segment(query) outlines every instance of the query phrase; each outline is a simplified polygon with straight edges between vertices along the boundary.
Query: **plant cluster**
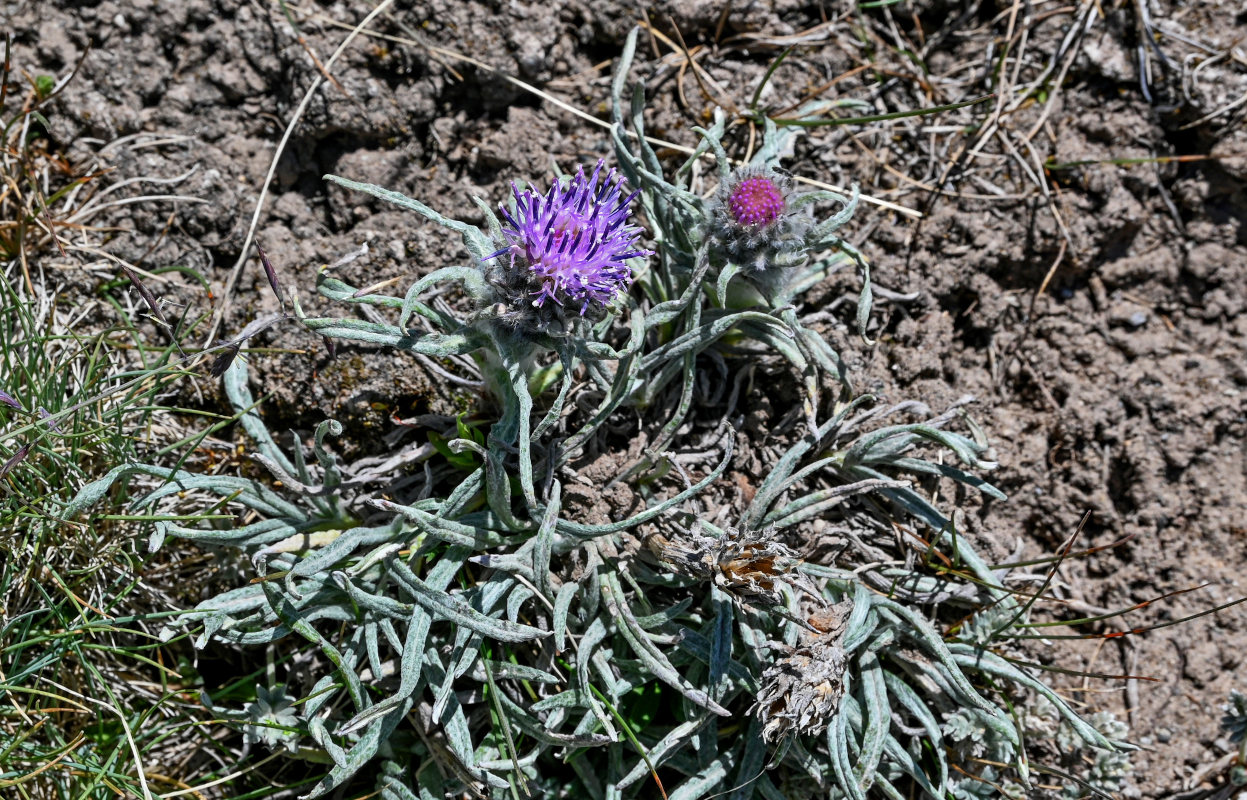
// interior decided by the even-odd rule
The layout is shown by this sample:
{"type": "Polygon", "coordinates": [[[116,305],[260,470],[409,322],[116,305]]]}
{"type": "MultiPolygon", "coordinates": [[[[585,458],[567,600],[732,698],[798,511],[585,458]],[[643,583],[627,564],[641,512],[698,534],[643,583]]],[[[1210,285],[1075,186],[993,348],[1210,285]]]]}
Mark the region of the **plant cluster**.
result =
{"type": "Polygon", "coordinates": [[[613,87],[615,173],[602,165],[562,178],[545,191],[519,186],[499,212],[478,200],[485,228],[459,222],[394,191],[333,176],[329,180],[401,206],[460,234],[471,263],[432,270],[399,297],[358,289],[322,270],[317,288],[327,299],[372,307],[366,318],[309,318],[293,294],[294,316],[327,340],[388,347],[479,391],[483,425],[460,424],[400,476],[385,459],[344,463],[329,446],[343,429],[331,419],[285,450],[259,414],[236,346],[220,364],[226,389],[265,474],[229,477],[127,462],[81,491],[68,513],[81,513],[127,476],[142,472],[165,482],[137,503],[151,510],[201,496],[237,516],[191,527],[166,519],[155,524],[153,550],[171,536],[246,554],[256,574],[248,584],[206,600],[167,631],[193,630],[196,643],[269,646],[296,636],[318,653],[313,685],[272,677],[249,706],[228,711],[253,743],[328,756],[332,766],[308,796],[322,796],[371,771],[386,800],[456,796],[622,798],[799,797],[816,790],[832,797],[984,796],[1002,770],[1020,787],[1031,782],[1023,722],[1008,701],[1013,686],[1043,697],[1074,738],[1110,753],[1121,746],[992,644],[1024,623],[1026,612],[923,488],[944,478],[1003,499],[977,472],[992,469],[989,447],[961,404],[936,415],[920,402],[884,403],[855,392],[844,360],[799,311],[801,294],[845,267],[859,272],[856,330],[867,337],[872,303],[868,263],[835,233],[855,214],[857,193],[796,192],[778,164],[787,133],[767,123],[759,152],[736,171],[723,148],[724,122],[698,130],[702,142],[688,160],[670,172],[644,138],[642,86],[625,102],[625,83],[637,39],[629,37],[613,87]],[[766,441],[780,450],[748,494],[729,496],[721,479],[732,464],[754,375],[777,360],[800,376],[800,415],[766,441]],[[589,464],[605,459],[616,471],[599,489],[625,488],[632,506],[594,515],[582,492],[589,464]],[[943,625],[985,607],[997,615],[981,636],[948,638],[943,625]],[[816,519],[839,545],[834,556],[814,557],[805,540],[816,519]],[[693,189],[705,154],[715,158],[719,190],[708,198],[693,189]],[[649,236],[630,222],[634,204],[645,215],[649,236]]]}
{"type": "Polygon", "coordinates": [[[1230,742],[1238,746],[1236,757],[1230,772],[1230,782],[1237,787],[1247,786],[1247,696],[1233,689],[1230,694],[1229,701],[1223,708],[1225,712],[1220,725],[1229,738],[1230,742]]]}

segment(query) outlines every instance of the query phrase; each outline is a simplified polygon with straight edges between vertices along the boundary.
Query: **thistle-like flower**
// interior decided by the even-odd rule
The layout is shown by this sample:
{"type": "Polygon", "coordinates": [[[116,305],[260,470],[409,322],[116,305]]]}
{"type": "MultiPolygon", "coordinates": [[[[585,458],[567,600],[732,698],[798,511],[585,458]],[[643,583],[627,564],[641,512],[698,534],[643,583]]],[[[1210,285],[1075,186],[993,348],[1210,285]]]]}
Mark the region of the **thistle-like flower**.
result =
{"type": "Polygon", "coordinates": [[[567,322],[565,306],[569,306],[579,317],[600,317],[602,310],[629,287],[633,275],[628,260],[649,255],[653,251],[638,249],[636,240],[642,230],[628,223],[631,203],[638,193],[622,195],[626,180],[612,168],[603,176],[604,163],[600,161],[587,179],[582,166],[571,180],[562,185],[555,183],[544,196],[531,189],[521,192],[513,183],[514,210],[500,206],[506,224],[502,230],[507,246],[485,258],[487,278],[498,294],[497,300],[503,307],[499,317],[517,326],[525,322],[535,322],[544,330],[554,321],[567,322]]]}
{"type": "Polygon", "coordinates": [[[749,269],[753,278],[769,281],[782,279],[780,273],[800,264],[806,258],[804,235],[810,224],[808,211],[794,208],[790,179],[784,174],[771,168],[750,166],[739,169],[720,185],[711,207],[711,236],[732,261],[749,269]]]}

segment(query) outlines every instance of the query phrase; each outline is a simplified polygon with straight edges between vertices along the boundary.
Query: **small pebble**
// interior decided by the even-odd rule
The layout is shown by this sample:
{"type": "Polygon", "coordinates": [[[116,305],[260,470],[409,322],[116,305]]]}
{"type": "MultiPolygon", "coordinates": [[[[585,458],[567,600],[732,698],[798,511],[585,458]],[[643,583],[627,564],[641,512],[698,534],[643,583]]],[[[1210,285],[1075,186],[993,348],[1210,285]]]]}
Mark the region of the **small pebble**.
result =
{"type": "Polygon", "coordinates": [[[1144,311],[1137,311],[1130,316],[1128,320],[1129,324],[1136,328],[1144,325],[1148,320],[1148,314],[1144,311]]]}

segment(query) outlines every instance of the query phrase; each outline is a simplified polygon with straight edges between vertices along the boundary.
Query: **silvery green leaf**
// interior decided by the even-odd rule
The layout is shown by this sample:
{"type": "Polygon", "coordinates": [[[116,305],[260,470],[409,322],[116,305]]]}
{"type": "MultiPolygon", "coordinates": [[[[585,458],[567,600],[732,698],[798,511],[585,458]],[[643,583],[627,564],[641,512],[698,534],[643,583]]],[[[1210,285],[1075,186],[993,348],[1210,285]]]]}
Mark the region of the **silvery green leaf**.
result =
{"type": "Polygon", "coordinates": [[[407,590],[411,592],[414,600],[436,618],[450,621],[474,631],[488,638],[506,642],[522,642],[545,637],[550,633],[532,627],[490,617],[471,607],[461,599],[442,591],[434,590],[412,572],[400,559],[390,559],[391,572],[407,590]]]}
{"type": "Polygon", "coordinates": [[[619,737],[613,722],[594,695],[591,686],[591,672],[593,651],[606,639],[608,633],[605,621],[599,616],[589,626],[581,637],[576,649],[575,675],[581,700],[597,718],[601,726],[613,740],[619,737]]]}
{"type": "Polygon", "coordinates": [[[732,644],[735,629],[734,622],[733,602],[719,586],[711,584],[711,603],[714,615],[714,626],[712,630],[708,684],[711,688],[711,694],[717,700],[723,700],[727,693],[728,687],[726,676],[728,666],[731,662],[732,644]]]}
{"type": "Polygon", "coordinates": [[[597,718],[590,713],[586,714],[587,724],[582,724],[574,734],[564,734],[549,730],[524,709],[510,699],[506,692],[499,692],[497,696],[512,723],[523,732],[542,744],[555,747],[597,747],[614,741],[609,736],[592,732],[597,726],[597,718]]]}
{"type": "Polygon", "coordinates": [[[534,592],[526,587],[522,586],[518,586],[512,590],[507,599],[507,607],[506,618],[513,622],[518,622],[519,617],[523,604],[528,600],[534,596],[534,592]]]}
{"type": "MultiPolygon", "coordinates": [[[[561,483],[557,480],[553,480],[546,509],[534,540],[532,555],[532,569],[537,587],[547,597],[553,594],[550,582],[550,566],[556,527],[561,506],[561,483]]],[[[559,626],[555,624],[556,634],[561,642],[561,634],[557,633],[559,626]]],[[[561,644],[556,648],[562,650],[561,644]]]]}
{"type": "Polygon", "coordinates": [[[399,706],[413,696],[419,688],[424,677],[423,669],[425,646],[433,618],[422,608],[413,607],[402,651],[400,667],[400,686],[393,695],[362,711],[342,727],[341,732],[347,734],[360,729],[399,706]]]}
{"type": "Polygon", "coordinates": [[[1049,687],[1042,682],[1006,661],[994,653],[962,643],[953,643],[949,645],[954,659],[968,668],[975,669],[1009,680],[1033,690],[1043,695],[1053,704],[1064,719],[1087,744],[1110,750],[1115,749],[1114,744],[1075,712],[1049,687]]]}
{"type": "Polygon", "coordinates": [[[846,707],[852,698],[847,691],[842,699],[841,710],[826,728],[826,738],[832,766],[832,773],[835,783],[845,795],[852,800],[865,800],[865,793],[854,778],[852,758],[849,748],[849,732],[848,727],[849,715],[846,711],[846,707]]]}
{"type": "Polygon", "coordinates": [[[737,763],[734,779],[734,788],[728,796],[728,800],[749,800],[755,793],[759,779],[764,777],[764,771],[766,767],[767,748],[761,734],[761,722],[756,717],[751,720],[745,735],[745,743],[740,757],[737,763]]]}
{"type": "Polygon", "coordinates": [[[382,800],[422,800],[410,787],[411,779],[405,768],[387,757],[382,762],[377,777],[376,786],[382,800]]]}
{"type": "Polygon", "coordinates": [[[295,466],[276,443],[256,408],[257,403],[252,395],[248,382],[248,372],[245,362],[237,358],[223,376],[223,387],[232,406],[239,415],[239,421],[248,435],[256,444],[262,453],[290,473],[297,474],[295,466]]]}
{"type": "MultiPolygon", "coordinates": [[[[655,768],[661,765],[669,754],[689,743],[695,734],[705,723],[709,716],[704,714],[673,727],[665,736],[646,751],[649,761],[655,768]]],[[[618,782],[617,787],[621,790],[650,775],[650,767],[643,759],[639,759],[634,767],[618,782]]]]}
{"type": "Polygon", "coordinates": [[[723,440],[724,458],[702,481],[630,518],[613,523],[598,525],[589,525],[560,520],[557,526],[557,530],[573,535],[587,537],[601,536],[632,528],[657,517],[669,509],[676,506],[701,492],[708,486],[718,480],[731,462],[734,443],[733,437],[727,437],[723,440]]]}
{"type": "Polygon", "coordinates": [[[283,519],[268,519],[231,529],[221,530],[188,528],[172,523],[165,522],[162,527],[167,534],[190,541],[202,542],[210,545],[248,548],[266,545],[287,538],[296,533],[296,529],[283,519]]]}
{"type": "Polygon", "coordinates": [[[370,547],[393,540],[401,534],[401,525],[391,523],[386,525],[370,528],[356,527],[342,532],[325,546],[312,550],[296,564],[286,577],[288,591],[293,579],[314,575],[337,565],[357,550],[370,547]]]}
{"type": "Polygon", "coordinates": [[[972,487],[998,500],[1006,500],[1007,496],[992,484],[978,477],[953,467],[947,465],[916,459],[902,457],[891,460],[890,465],[909,471],[940,475],[972,487]]]}
{"type": "Polygon", "coordinates": [[[483,259],[490,253],[488,237],[475,227],[446,217],[421,202],[394,191],[372,184],[358,182],[332,175],[326,175],[322,178],[349,189],[366,193],[406,209],[414,211],[439,225],[460,233],[465,244],[476,259],[483,259]]]}
{"type": "Polygon", "coordinates": [[[671,607],[650,615],[636,617],[637,624],[645,630],[649,630],[661,627],[683,615],[692,605],[694,598],[690,596],[685,598],[675,605],[671,607]]]}
{"type": "Polygon", "coordinates": [[[611,614],[617,621],[616,628],[628,642],[639,659],[649,667],[657,678],[675,689],[692,703],[721,716],[731,716],[729,712],[712,699],[707,693],[693,686],[677,671],[664,654],[656,648],[636,621],[623,598],[623,593],[615,573],[608,573],[603,583],[603,593],[611,614]]]}
{"type": "Polygon", "coordinates": [[[582,703],[583,693],[578,689],[565,691],[542,699],[532,704],[529,709],[535,713],[542,713],[546,711],[563,708],[588,708],[582,703]]]}
{"type": "Polygon", "coordinates": [[[490,530],[447,519],[414,506],[405,506],[386,500],[372,500],[372,505],[385,510],[397,512],[417,525],[419,530],[442,541],[476,550],[502,546],[506,540],[500,535],[490,530]]]}
{"type": "Polygon", "coordinates": [[[912,714],[926,732],[939,768],[936,796],[944,796],[949,774],[948,764],[945,749],[941,746],[942,732],[939,724],[930,708],[904,680],[892,672],[885,670],[884,677],[890,695],[912,714]]]}
{"type": "Polygon", "coordinates": [[[556,653],[561,653],[565,648],[567,621],[571,603],[576,597],[580,590],[580,584],[568,581],[561,586],[556,597],[552,623],[556,653]]]}
{"type": "Polygon", "coordinates": [[[728,749],[724,748],[719,757],[711,761],[707,766],[675,788],[669,795],[669,800],[698,800],[710,796],[721,785],[729,770],[734,764],[733,751],[728,749]]]}
{"type": "Polygon", "coordinates": [[[867,791],[874,782],[891,724],[891,713],[888,694],[882,668],[873,653],[868,652],[859,658],[860,682],[865,706],[866,720],[861,742],[861,751],[852,775],[862,790],[867,791]]]}
{"type": "MultiPolygon", "coordinates": [[[[711,658],[711,645],[708,639],[699,633],[688,628],[680,628],[678,632],[677,645],[680,651],[689,654],[705,665],[709,666],[711,658]]],[[[733,660],[728,660],[726,674],[737,686],[752,694],[756,694],[757,689],[755,677],[740,662],[733,660]]]]}
{"type": "Polygon", "coordinates": [[[852,653],[871,636],[878,624],[878,615],[873,613],[872,594],[863,583],[855,583],[854,589],[852,610],[840,642],[841,648],[847,653],[852,653]]]}
{"type": "Polygon", "coordinates": [[[547,672],[539,669],[521,664],[486,659],[475,662],[469,677],[479,682],[485,682],[483,663],[488,661],[495,680],[516,680],[547,684],[554,684],[563,683],[562,679],[547,672]]]}

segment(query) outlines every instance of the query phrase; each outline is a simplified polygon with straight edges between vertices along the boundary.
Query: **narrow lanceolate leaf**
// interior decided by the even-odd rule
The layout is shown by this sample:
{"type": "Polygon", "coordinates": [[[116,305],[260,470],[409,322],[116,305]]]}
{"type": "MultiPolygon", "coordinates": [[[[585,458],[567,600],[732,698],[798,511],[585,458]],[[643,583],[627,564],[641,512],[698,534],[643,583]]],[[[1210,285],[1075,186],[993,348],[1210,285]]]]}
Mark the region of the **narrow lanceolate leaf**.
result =
{"type": "Polygon", "coordinates": [[[649,774],[651,765],[656,766],[660,765],[666,757],[690,742],[693,736],[708,718],[705,714],[696,718],[682,723],[674,728],[656,744],[649,748],[646,754],[649,761],[639,760],[629,773],[618,782],[617,788],[622,790],[649,774]]]}
{"type": "Polygon", "coordinates": [[[726,672],[731,659],[732,643],[734,628],[733,602],[719,586],[712,585],[711,590],[712,605],[716,619],[712,637],[709,685],[711,696],[721,701],[730,686],[726,678],[726,672]]]}
{"type": "Polygon", "coordinates": [[[450,621],[494,640],[508,642],[524,642],[548,636],[550,632],[500,619],[490,617],[471,607],[461,599],[446,592],[434,590],[418,577],[401,560],[393,559],[389,563],[391,572],[412,595],[415,601],[437,619],[450,621]]]}
{"type": "Polygon", "coordinates": [[[10,471],[23,461],[28,455],[32,445],[28,443],[18,449],[0,468],[0,480],[8,475],[10,471]]]}
{"type": "Polygon", "coordinates": [[[168,327],[169,324],[155,297],[148,288],[129,267],[122,265],[121,268],[132,285],[139,293],[145,303],[161,323],[168,327]]]}
{"type": "Polygon", "coordinates": [[[944,748],[940,746],[942,735],[941,727],[934,714],[928,706],[904,680],[891,672],[884,671],[884,679],[891,696],[895,698],[922,726],[933,745],[932,751],[937,760],[938,774],[938,790],[932,793],[940,797],[945,796],[948,777],[948,766],[944,748]]]}
{"type": "Polygon", "coordinates": [[[551,486],[548,506],[538,531],[532,557],[533,569],[537,585],[544,595],[549,596],[552,592],[550,582],[550,563],[555,533],[555,527],[558,519],[561,497],[561,484],[556,479],[551,486]]]}
{"type": "Polygon", "coordinates": [[[874,782],[891,724],[891,713],[883,669],[874,653],[868,652],[860,659],[861,675],[861,684],[865,702],[866,717],[859,758],[854,769],[853,777],[863,792],[869,789],[874,782]]]}
{"type": "Polygon", "coordinates": [[[258,241],[255,242],[256,251],[270,286],[280,305],[284,308],[284,300],[282,294],[278,277],[265,251],[258,241]]]}
{"type": "Polygon", "coordinates": [[[761,734],[761,722],[755,717],[751,722],[746,734],[746,742],[739,760],[735,777],[735,788],[729,796],[727,800],[748,800],[753,797],[756,783],[764,774],[767,749],[761,734]]]}
{"type": "Polygon", "coordinates": [[[236,341],[223,344],[221,351],[213,361],[210,367],[210,374],[215,378],[219,378],[224,375],[240,352],[241,342],[236,341]]]}
{"type": "Polygon", "coordinates": [[[603,585],[603,593],[618,630],[628,642],[639,659],[658,678],[679,692],[691,702],[720,716],[732,716],[729,712],[703,691],[691,685],[649,639],[637,622],[626,602],[617,574],[612,572],[606,575],[603,585]]]}
{"type": "Polygon", "coordinates": [[[486,682],[485,671],[486,666],[491,670],[494,680],[517,680],[548,684],[557,684],[561,682],[560,678],[538,668],[513,663],[482,659],[475,663],[470,673],[472,679],[481,682],[486,682]]]}
{"type": "Polygon", "coordinates": [[[555,653],[561,653],[565,648],[567,628],[567,622],[571,604],[579,592],[580,588],[579,584],[569,581],[560,588],[556,598],[553,619],[553,631],[555,638],[555,653]]]}
{"type": "Polygon", "coordinates": [[[827,727],[826,737],[836,783],[844,794],[853,800],[865,800],[865,794],[853,776],[851,755],[849,749],[849,734],[847,706],[852,702],[851,695],[846,694],[841,703],[840,711],[827,727]]]}
{"type": "Polygon", "coordinates": [[[732,751],[726,749],[718,758],[712,761],[698,773],[690,777],[670,794],[669,800],[699,800],[710,797],[715,789],[720,786],[734,760],[732,751]]]}

